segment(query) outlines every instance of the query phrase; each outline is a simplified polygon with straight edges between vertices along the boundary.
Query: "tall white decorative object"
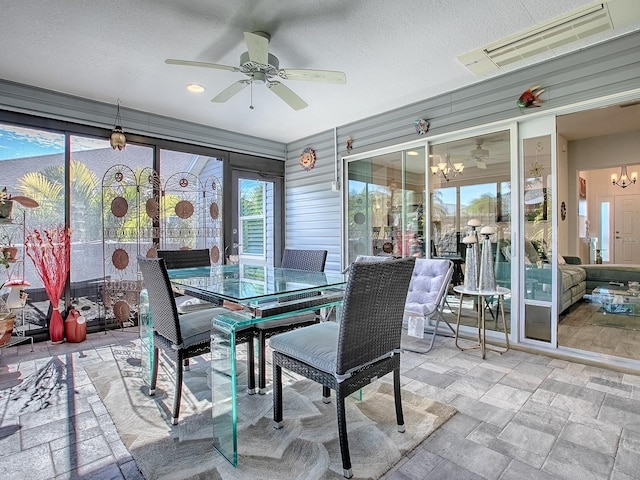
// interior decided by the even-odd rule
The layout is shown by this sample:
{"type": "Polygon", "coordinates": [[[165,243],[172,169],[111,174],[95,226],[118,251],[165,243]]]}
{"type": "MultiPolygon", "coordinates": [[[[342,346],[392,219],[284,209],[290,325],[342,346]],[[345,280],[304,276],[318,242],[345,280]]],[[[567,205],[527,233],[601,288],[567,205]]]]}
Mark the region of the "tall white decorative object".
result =
{"type": "Polygon", "coordinates": [[[478,249],[477,240],[474,235],[469,235],[464,237],[462,241],[466,246],[465,266],[464,283],[465,290],[478,290],[478,249]]]}
{"type": "Polygon", "coordinates": [[[490,238],[495,232],[494,228],[486,226],[480,230],[480,234],[484,237],[482,241],[482,249],[480,265],[480,272],[478,281],[479,285],[479,290],[484,291],[495,291],[496,287],[495,270],[494,272],[493,255],[490,238]]]}
{"type": "Polygon", "coordinates": [[[478,233],[478,229],[481,224],[480,220],[476,219],[470,219],[467,223],[468,226],[471,227],[471,231],[470,235],[474,236],[476,240],[475,244],[473,244],[473,248],[475,252],[476,264],[476,278],[479,278],[480,262],[480,254],[479,250],[480,240],[478,233]]]}

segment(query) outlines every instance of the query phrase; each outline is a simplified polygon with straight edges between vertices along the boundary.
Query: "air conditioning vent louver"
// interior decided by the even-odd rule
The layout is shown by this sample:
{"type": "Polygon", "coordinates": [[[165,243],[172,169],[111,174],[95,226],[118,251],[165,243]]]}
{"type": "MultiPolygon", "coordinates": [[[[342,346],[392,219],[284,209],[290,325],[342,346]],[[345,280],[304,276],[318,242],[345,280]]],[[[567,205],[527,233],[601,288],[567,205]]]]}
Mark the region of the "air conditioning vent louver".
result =
{"type": "Polygon", "coordinates": [[[516,39],[506,44],[502,43],[497,46],[485,48],[485,53],[499,68],[552,49],[560,47],[600,32],[609,30],[613,28],[610,18],[604,5],[600,3],[597,10],[588,12],[563,22],[537,29],[527,35],[521,35],[516,39]]]}
{"type": "Polygon", "coordinates": [[[458,60],[477,75],[483,75],[534,56],[578,41],[629,23],[640,21],[636,0],[617,0],[611,3],[605,2],[589,6],[573,12],[569,14],[486,46],[481,49],[459,56],[458,60]]]}

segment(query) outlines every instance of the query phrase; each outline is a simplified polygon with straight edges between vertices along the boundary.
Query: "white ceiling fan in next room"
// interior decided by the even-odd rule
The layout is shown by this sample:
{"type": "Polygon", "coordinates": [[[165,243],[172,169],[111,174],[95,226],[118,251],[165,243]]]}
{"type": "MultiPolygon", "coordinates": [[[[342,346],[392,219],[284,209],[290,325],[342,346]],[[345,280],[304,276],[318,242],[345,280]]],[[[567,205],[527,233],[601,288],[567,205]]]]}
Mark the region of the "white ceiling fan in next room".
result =
{"type": "MultiPolygon", "coordinates": [[[[338,71],[286,68],[280,69],[278,58],[269,52],[270,35],[264,32],[257,32],[244,32],[244,36],[247,47],[247,51],[241,54],[239,67],[195,61],[174,59],[166,59],[165,64],[209,68],[242,73],[248,77],[232,84],[217,95],[210,101],[218,103],[224,103],[248,86],[259,85],[264,85],[295,110],[299,110],[309,106],[306,102],[279,80],[297,80],[341,84],[347,83],[345,73],[338,71]]],[[[249,108],[253,109],[252,102],[249,108]]]]}

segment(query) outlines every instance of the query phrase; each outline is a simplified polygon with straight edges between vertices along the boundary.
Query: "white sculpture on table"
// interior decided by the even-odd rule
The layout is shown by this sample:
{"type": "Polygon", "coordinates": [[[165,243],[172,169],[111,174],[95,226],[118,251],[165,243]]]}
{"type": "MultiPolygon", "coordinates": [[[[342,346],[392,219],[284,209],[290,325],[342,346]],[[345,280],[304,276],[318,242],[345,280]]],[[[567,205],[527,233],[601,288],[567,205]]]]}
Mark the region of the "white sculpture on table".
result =
{"type": "Polygon", "coordinates": [[[478,290],[478,257],[477,238],[473,235],[465,236],[462,241],[466,246],[465,264],[464,285],[466,290],[478,290]]]}
{"type": "Polygon", "coordinates": [[[480,234],[484,237],[482,241],[482,249],[480,265],[480,272],[478,281],[479,285],[479,290],[484,291],[495,291],[496,287],[495,271],[494,270],[492,244],[491,246],[490,236],[494,234],[496,230],[492,227],[486,226],[480,230],[480,234]]]}

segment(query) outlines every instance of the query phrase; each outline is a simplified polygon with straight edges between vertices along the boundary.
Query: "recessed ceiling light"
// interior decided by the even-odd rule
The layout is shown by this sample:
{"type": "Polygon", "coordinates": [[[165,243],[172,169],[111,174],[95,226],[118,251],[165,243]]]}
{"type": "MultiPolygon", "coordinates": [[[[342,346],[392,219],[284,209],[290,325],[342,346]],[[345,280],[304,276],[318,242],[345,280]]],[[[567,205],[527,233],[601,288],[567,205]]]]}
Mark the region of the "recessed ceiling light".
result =
{"type": "Polygon", "coordinates": [[[202,85],[196,84],[188,84],[187,86],[187,90],[193,93],[201,93],[205,91],[205,89],[202,85]]]}

